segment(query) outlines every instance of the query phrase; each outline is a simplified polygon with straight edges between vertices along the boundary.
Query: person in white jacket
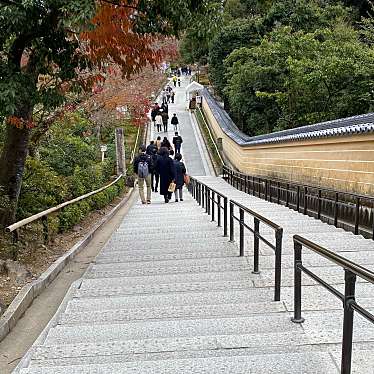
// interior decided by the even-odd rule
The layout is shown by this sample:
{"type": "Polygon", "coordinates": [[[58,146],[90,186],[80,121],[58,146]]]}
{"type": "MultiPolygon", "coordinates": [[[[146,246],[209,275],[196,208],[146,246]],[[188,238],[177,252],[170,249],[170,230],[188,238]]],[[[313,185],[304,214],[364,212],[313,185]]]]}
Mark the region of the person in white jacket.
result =
{"type": "Polygon", "coordinates": [[[157,131],[160,132],[163,124],[163,120],[160,112],[156,115],[155,120],[157,128],[157,131]]]}

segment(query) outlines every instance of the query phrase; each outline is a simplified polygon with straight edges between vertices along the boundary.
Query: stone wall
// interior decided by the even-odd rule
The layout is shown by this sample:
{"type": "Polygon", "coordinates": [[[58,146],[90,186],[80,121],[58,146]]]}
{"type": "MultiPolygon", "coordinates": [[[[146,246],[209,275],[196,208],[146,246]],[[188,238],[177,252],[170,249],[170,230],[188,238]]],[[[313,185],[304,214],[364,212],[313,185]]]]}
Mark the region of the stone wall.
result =
{"type": "Polygon", "coordinates": [[[221,138],[224,156],[235,168],[246,174],[263,176],[307,184],[317,185],[338,190],[374,196],[374,133],[369,133],[321,138],[265,144],[246,144],[237,140],[228,130],[219,124],[220,120],[216,114],[216,110],[211,109],[207,100],[203,98],[202,108],[206,118],[216,138],[221,138]]]}

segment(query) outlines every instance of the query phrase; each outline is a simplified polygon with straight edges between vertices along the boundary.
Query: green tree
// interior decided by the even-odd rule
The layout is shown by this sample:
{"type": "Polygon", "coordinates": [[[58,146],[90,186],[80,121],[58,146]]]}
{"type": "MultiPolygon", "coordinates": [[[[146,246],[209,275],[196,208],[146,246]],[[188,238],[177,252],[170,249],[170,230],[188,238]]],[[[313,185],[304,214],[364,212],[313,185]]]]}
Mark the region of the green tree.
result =
{"type": "Polygon", "coordinates": [[[309,33],[300,32],[294,33],[290,27],[279,28],[264,39],[259,46],[235,51],[225,60],[228,67],[228,85],[225,91],[233,111],[237,118],[243,118],[243,130],[253,135],[289,128],[366,112],[371,108],[374,85],[374,51],[368,46],[360,42],[358,32],[345,24],[339,24],[333,29],[324,29],[309,33]]]}
{"type": "Polygon", "coordinates": [[[260,42],[263,32],[262,22],[260,18],[252,18],[250,19],[242,19],[236,20],[221,29],[217,34],[211,43],[209,57],[209,70],[210,78],[220,94],[222,94],[226,85],[226,71],[223,62],[226,57],[237,48],[256,45],[260,42]]]}

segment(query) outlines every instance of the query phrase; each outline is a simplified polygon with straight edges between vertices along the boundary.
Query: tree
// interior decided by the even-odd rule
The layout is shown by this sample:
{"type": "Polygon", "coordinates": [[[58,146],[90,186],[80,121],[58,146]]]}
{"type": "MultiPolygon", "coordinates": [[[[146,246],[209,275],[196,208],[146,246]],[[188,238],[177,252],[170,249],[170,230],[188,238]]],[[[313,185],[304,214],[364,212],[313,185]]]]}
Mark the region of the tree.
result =
{"type": "Polygon", "coordinates": [[[263,39],[259,46],[234,51],[226,60],[228,72],[228,84],[225,92],[229,99],[232,111],[238,118],[244,118],[244,130],[251,135],[264,133],[367,112],[371,107],[373,99],[374,79],[374,50],[360,41],[358,32],[344,23],[336,25],[333,29],[316,30],[312,33],[297,32],[293,33],[290,27],[279,28],[263,39]]]}
{"type": "Polygon", "coordinates": [[[146,65],[156,66],[162,56],[156,33],[167,35],[176,35],[186,24],[192,22],[193,13],[206,11],[211,1],[156,0],[152,1],[140,0],[115,1],[105,0],[48,0],[42,1],[0,0],[0,120],[6,121],[6,137],[0,158],[0,186],[5,195],[2,201],[8,201],[7,205],[0,208],[0,226],[6,225],[14,221],[26,157],[28,153],[29,140],[35,124],[34,118],[35,110],[51,111],[63,104],[67,89],[76,89],[79,85],[86,88],[100,77],[109,62],[119,64],[124,76],[129,77],[133,72],[138,72],[146,65]]]}
{"type": "Polygon", "coordinates": [[[234,50],[241,47],[255,45],[260,42],[263,32],[262,23],[260,18],[252,18],[250,19],[244,19],[236,20],[221,29],[217,34],[211,43],[209,57],[209,69],[210,77],[215,86],[220,94],[222,94],[226,85],[225,70],[223,62],[226,57],[234,50]]]}

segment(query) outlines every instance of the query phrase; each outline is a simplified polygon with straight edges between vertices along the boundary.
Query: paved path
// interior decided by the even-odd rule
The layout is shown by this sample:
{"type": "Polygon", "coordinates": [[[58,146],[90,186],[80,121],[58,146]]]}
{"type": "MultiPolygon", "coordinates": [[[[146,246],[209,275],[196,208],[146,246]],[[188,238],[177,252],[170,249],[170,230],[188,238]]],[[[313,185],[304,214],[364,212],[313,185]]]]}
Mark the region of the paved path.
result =
{"type": "MultiPolygon", "coordinates": [[[[170,103],[169,106],[169,114],[170,120],[174,113],[176,113],[180,123],[178,130],[184,141],[181,149],[184,160],[188,169],[188,173],[195,176],[214,175],[214,174],[200,130],[194,118],[187,108],[188,106],[188,102],[186,98],[185,88],[189,83],[189,77],[181,77],[181,87],[174,87],[171,82],[170,85],[176,93],[174,104],[170,103]]],[[[150,139],[155,139],[160,135],[162,140],[164,136],[167,136],[171,144],[174,134],[174,126],[169,123],[168,132],[159,132],[151,125],[151,130],[150,139]]],[[[160,98],[158,103],[161,103],[160,98]]]]}
{"type": "MultiPolygon", "coordinates": [[[[307,319],[302,326],[290,322],[293,307],[292,300],[293,261],[291,236],[296,232],[310,237],[360,263],[374,268],[373,242],[335,228],[285,208],[244,194],[225,183],[222,179],[210,176],[199,134],[193,122],[184,110],[183,91],[181,87],[174,109],[183,121],[181,131],[185,141],[183,150],[189,172],[230,197],[238,200],[284,227],[285,233],[283,262],[282,297],[281,302],[273,302],[273,281],[274,255],[265,246],[261,246],[261,274],[252,274],[251,237],[246,237],[246,257],[238,257],[238,246],[227,239],[186,191],[184,202],[164,204],[160,195],[153,195],[152,205],[135,204],[82,279],[72,286],[58,312],[18,367],[17,372],[24,374],[187,374],[195,373],[278,374],[339,374],[342,309],[339,302],[307,278],[303,277],[303,316],[307,319]]],[[[356,315],[353,373],[373,374],[374,327],[356,315]]],[[[313,254],[305,254],[304,261],[326,279],[342,289],[343,273],[313,254]]],[[[361,281],[357,286],[358,299],[369,308],[374,308],[373,288],[361,281]]],[[[271,236],[266,229],[262,234],[271,236]]]]}

